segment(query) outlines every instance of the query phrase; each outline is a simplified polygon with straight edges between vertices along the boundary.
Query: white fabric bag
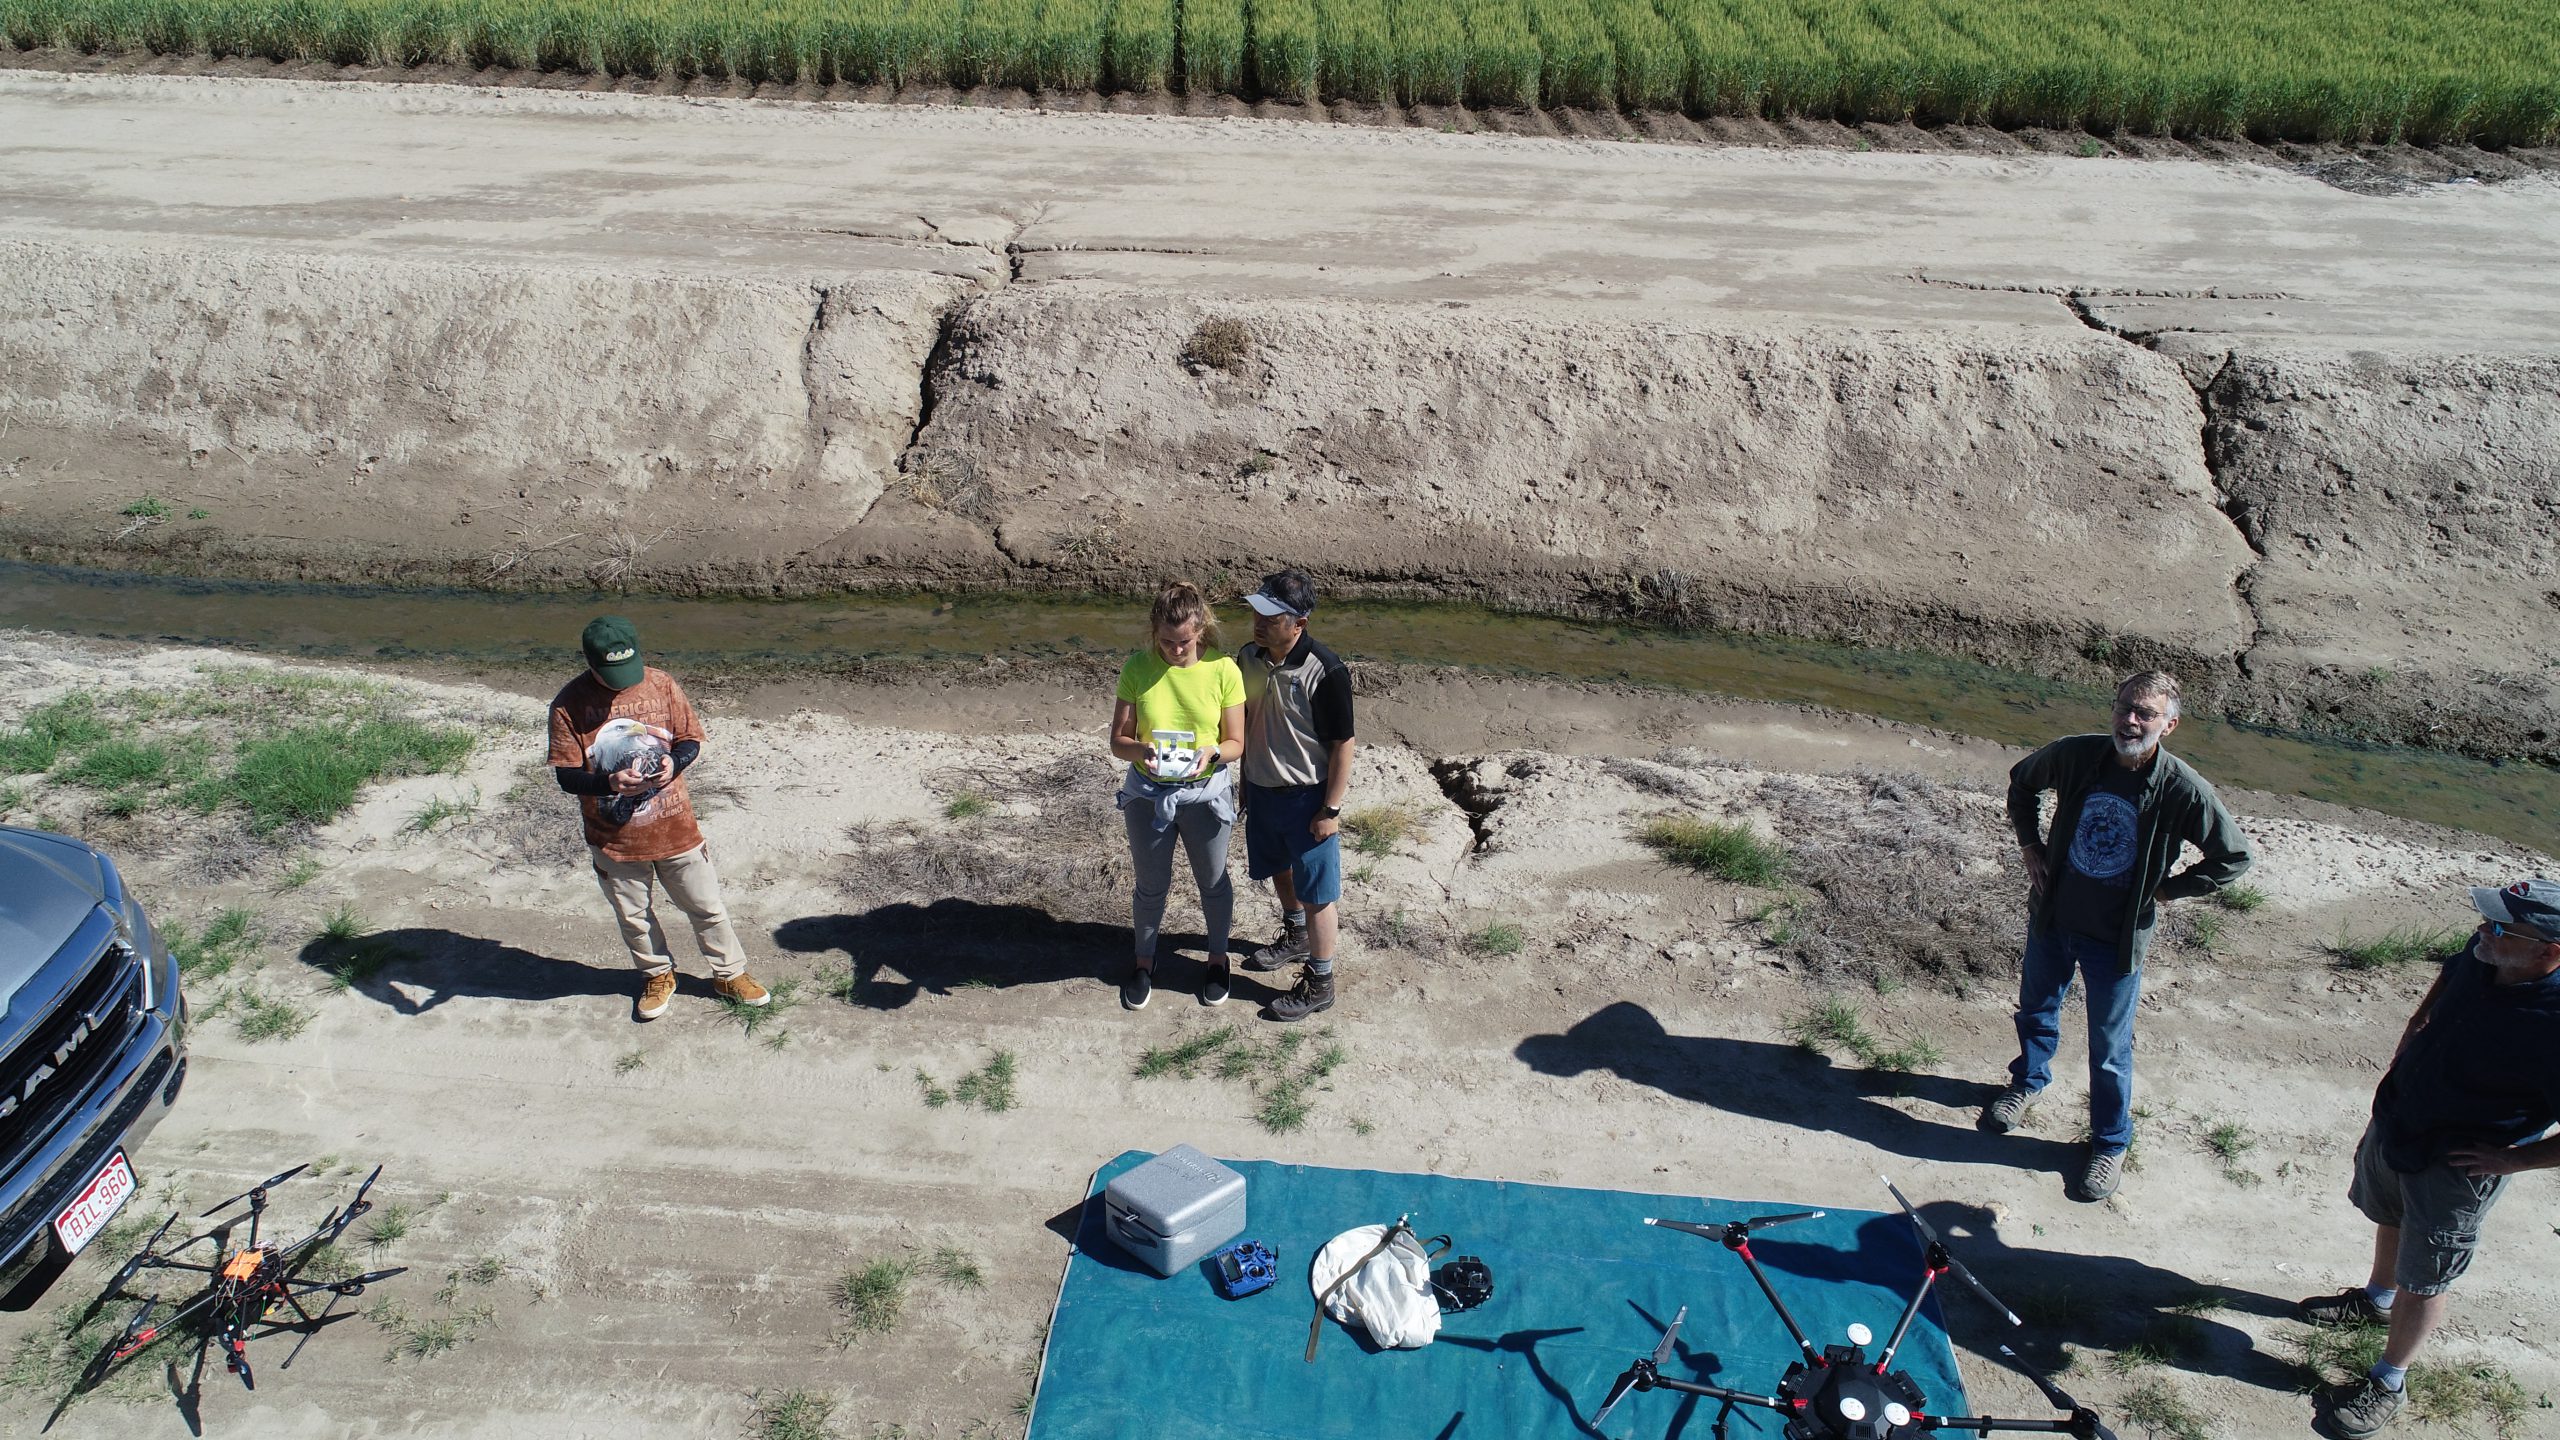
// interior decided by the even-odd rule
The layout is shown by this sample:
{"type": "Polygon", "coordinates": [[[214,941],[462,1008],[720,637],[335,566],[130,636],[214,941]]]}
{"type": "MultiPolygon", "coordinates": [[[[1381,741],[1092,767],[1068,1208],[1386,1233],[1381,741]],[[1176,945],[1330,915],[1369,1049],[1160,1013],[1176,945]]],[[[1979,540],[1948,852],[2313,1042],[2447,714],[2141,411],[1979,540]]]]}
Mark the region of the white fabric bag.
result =
{"type": "Polygon", "coordinates": [[[1440,1328],[1441,1312],[1430,1288],[1429,1258],[1422,1243],[1408,1228],[1400,1230],[1393,1243],[1378,1248],[1391,1227],[1371,1224],[1344,1232],[1326,1243],[1312,1262],[1310,1286],[1331,1318],[1346,1325],[1359,1325],[1380,1347],[1418,1348],[1431,1343],[1440,1328]],[[1338,1286],[1334,1286],[1355,1264],[1361,1268],[1338,1286]]]}

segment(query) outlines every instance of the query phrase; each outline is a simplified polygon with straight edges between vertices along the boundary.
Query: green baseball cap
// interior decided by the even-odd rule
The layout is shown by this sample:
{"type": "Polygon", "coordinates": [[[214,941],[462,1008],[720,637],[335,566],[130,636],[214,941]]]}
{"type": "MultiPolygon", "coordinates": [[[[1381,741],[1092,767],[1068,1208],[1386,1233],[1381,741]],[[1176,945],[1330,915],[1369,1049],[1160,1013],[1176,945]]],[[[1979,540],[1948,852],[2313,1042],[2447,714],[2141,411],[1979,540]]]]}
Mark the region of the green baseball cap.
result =
{"type": "Polygon", "coordinates": [[[608,615],[599,617],[589,623],[582,633],[581,644],[589,666],[603,683],[615,690],[627,689],[643,678],[645,666],[639,650],[636,628],[625,618],[608,615]]]}

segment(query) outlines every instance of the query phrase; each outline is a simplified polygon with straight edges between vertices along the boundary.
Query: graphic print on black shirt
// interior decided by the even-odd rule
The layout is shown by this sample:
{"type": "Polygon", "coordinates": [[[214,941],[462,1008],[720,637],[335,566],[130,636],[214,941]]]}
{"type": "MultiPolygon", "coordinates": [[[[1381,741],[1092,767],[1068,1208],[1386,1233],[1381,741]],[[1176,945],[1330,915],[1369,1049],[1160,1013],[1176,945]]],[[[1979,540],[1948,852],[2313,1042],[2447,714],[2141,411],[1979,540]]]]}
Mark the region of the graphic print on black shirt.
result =
{"type": "Polygon", "coordinates": [[[2063,856],[2054,913],[2061,926],[2075,933],[2110,942],[2120,939],[2131,914],[2126,890],[2138,861],[2139,811],[2147,771],[2131,771],[2110,763],[2082,800],[2077,823],[2063,856]]]}

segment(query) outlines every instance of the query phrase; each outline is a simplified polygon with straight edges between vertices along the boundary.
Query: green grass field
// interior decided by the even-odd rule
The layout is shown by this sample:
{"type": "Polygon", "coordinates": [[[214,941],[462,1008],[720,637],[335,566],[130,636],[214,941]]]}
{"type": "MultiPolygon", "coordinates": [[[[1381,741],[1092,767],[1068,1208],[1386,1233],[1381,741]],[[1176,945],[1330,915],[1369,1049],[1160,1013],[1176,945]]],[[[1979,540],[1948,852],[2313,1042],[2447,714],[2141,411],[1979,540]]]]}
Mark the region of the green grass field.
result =
{"type": "Polygon", "coordinates": [[[2553,0],[2100,0],[1237,0],[459,0],[0,0],[0,35],[21,48],[232,55],[370,65],[455,64],[675,78],[1225,94],[1283,99],[1668,110],[1724,115],[2031,126],[2193,136],[2541,145],[2560,137],[2560,4],[2553,0]]]}

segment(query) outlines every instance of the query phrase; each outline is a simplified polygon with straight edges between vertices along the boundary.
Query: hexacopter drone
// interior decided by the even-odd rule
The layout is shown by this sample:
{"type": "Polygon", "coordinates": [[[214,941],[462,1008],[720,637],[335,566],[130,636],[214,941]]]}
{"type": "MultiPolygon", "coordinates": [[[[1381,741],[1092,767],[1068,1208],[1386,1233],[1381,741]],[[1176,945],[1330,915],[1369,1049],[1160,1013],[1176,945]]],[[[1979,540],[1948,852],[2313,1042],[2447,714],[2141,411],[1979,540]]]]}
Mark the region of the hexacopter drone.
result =
{"type": "Polygon", "coordinates": [[[310,1167],[293,1167],[202,1213],[206,1219],[245,1200],[249,1204],[247,1240],[234,1250],[230,1239],[237,1217],[162,1251],[159,1243],[179,1217],[173,1213],[102,1291],[91,1311],[120,1295],[131,1296],[125,1288],[144,1269],[178,1270],[208,1277],[203,1287],[152,1323],[161,1297],[149,1295],[118,1336],[89,1362],[74,1393],[92,1389],[125,1360],[190,1323],[200,1324],[192,1373],[181,1398],[199,1389],[207,1350],[219,1344],[227,1370],[253,1390],[256,1382],[245,1348],[250,1339],[296,1329],[304,1335],[279,1368],[288,1368],[312,1333],[352,1312],[333,1312],[337,1299],[360,1295],[367,1286],[404,1272],[406,1266],[323,1280],[302,1279],[303,1268],[373,1206],[366,1196],[382,1169],[378,1165],[343,1208],[332,1208],[308,1234],[288,1244],[260,1243],[268,1190],[310,1167]],[[203,1264],[173,1258],[208,1239],[214,1243],[213,1259],[203,1264]],[[325,1293],[331,1297],[316,1314],[302,1303],[305,1298],[325,1293]]]}
{"type": "Polygon", "coordinates": [[[1873,1334],[1863,1324],[1850,1326],[1851,1344],[1815,1349],[1779,1297],[1749,1246],[1753,1231],[1821,1216],[1826,1212],[1809,1211],[1763,1216],[1713,1226],[1651,1217],[1644,1223],[1716,1240],[1741,1258],[1800,1352],[1769,1395],[1667,1377],[1659,1369],[1672,1353],[1687,1308],[1682,1306],[1651,1355],[1639,1358],[1615,1381],[1592,1425],[1594,1433],[1629,1392],[1664,1389],[1724,1402],[1714,1428],[1719,1440],[1725,1435],[1725,1415],[1733,1405],[1766,1408],[1784,1416],[1784,1440],[1916,1440],[1939,1431],[2059,1433],[2081,1440],[2117,1440],[2096,1414],[2029,1367],[2005,1344],[1998,1348],[2066,1415],[2062,1418],[2029,1419],[1931,1414],[1919,1385],[1891,1365],[1923,1302],[1940,1277],[1951,1274],[2014,1326],[2021,1321],[1949,1253],[1943,1241],[1888,1179],[1885,1184],[1924,1240],[1924,1275],[1876,1359],[1870,1362],[1864,1347],[1873,1334]]]}

